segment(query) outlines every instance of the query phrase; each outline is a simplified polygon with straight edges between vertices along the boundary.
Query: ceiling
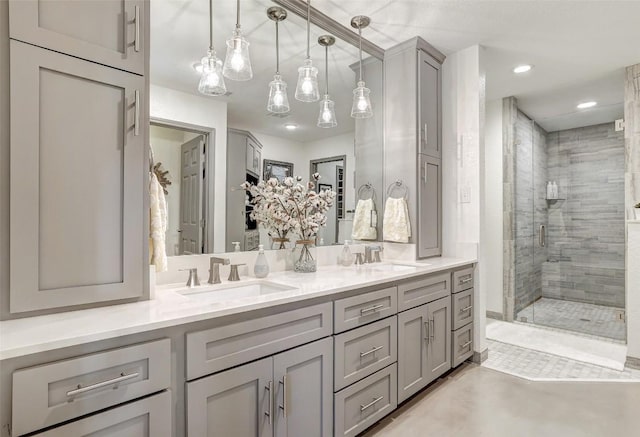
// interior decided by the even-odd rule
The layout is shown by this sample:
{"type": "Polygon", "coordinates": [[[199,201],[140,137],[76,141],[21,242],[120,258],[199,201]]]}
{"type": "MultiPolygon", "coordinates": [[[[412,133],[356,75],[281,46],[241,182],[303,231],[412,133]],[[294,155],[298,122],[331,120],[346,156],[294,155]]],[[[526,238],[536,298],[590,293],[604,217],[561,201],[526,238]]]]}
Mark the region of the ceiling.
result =
{"type": "MultiPolygon", "coordinates": [[[[364,14],[371,16],[372,23],[363,33],[365,38],[386,49],[419,34],[446,55],[477,44],[484,47],[483,57],[487,78],[487,99],[491,100],[513,95],[517,97],[521,108],[549,131],[620,118],[622,111],[624,67],[640,62],[640,24],[640,1],[609,0],[605,1],[581,0],[419,0],[312,0],[313,6],[346,26],[353,15],[364,14]],[[534,64],[533,71],[523,75],[514,75],[513,67],[523,63],[534,64]],[[595,109],[576,111],[575,104],[592,99],[600,103],[595,109]]],[[[152,3],[152,82],[190,92],[197,87],[198,76],[191,69],[190,64],[204,55],[207,47],[207,0],[171,0],[152,3]]],[[[256,79],[248,83],[226,83],[235,96],[255,95],[259,97],[252,108],[235,109],[230,104],[229,115],[231,120],[264,119],[266,111],[262,110],[273,68],[273,24],[262,18],[267,7],[274,4],[268,0],[243,0],[243,28],[250,38],[256,79]]],[[[282,69],[290,89],[291,119],[306,127],[294,135],[306,138],[327,135],[315,127],[316,109],[310,104],[302,104],[292,99],[296,68],[304,57],[304,21],[291,14],[281,31],[282,69]]],[[[344,43],[338,43],[332,52],[341,68],[330,74],[341,123],[336,133],[354,129],[348,116],[350,92],[354,79],[347,65],[356,60],[357,50],[344,43]]],[[[224,41],[232,31],[235,15],[235,2],[231,0],[215,0],[215,42],[219,52],[223,52],[224,41]]],[[[322,66],[322,53],[317,44],[312,53],[317,66],[322,66]]],[[[321,32],[314,28],[313,43],[321,32]]]]}
{"type": "MultiPolygon", "coordinates": [[[[297,69],[306,58],[306,21],[290,13],[285,21],[280,24],[280,72],[288,86],[288,93],[291,111],[283,117],[270,115],[266,110],[268,87],[275,72],[275,24],[266,16],[266,10],[275,4],[269,0],[242,0],[241,18],[242,30],[250,44],[250,52],[254,78],[246,82],[226,81],[227,88],[232,94],[227,97],[206,97],[228,101],[228,125],[298,141],[306,142],[354,131],[354,121],[350,116],[352,91],[355,86],[356,76],[350,66],[358,60],[358,51],[354,46],[339,40],[329,48],[329,73],[331,98],[335,101],[338,126],[329,130],[316,127],[320,103],[302,103],[295,100],[294,95],[297,78],[297,69]],[[284,123],[294,123],[299,126],[294,132],[284,129],[284,123]]],[[[198,95],[199,74],[191,67],[206,54],[209,39],[208,0],[164,0],[151,2],[151,81],[155,84],[198,95]]],[[[230,36],[235,26],[236,2],[232,0],[214,0],[214,44],[219,58],[224,59],[226,48],[225,42],[230,36]]],[[[324,48],[318,45],[317,38],[327,33],[312,25],[311,34],[311,55],[315,65],[319,70],[320,94],[324,95],[324,61],[325,57],[324,48]]]]}

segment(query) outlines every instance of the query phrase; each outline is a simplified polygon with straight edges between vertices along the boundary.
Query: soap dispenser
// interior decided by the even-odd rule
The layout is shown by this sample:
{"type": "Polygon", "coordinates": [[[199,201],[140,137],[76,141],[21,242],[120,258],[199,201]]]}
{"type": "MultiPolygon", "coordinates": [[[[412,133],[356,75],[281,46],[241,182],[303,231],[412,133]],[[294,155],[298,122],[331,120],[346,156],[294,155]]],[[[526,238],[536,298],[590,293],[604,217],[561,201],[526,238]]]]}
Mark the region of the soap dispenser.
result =
{"type": "Polygon", "coordinates": [[[258,255],[254,267],[254,275],[258,278],[263,278],[267,277],[270,271],[269,267],[264,251],[263,245],[259,245],[258,255]]]}
{"type": "Polygon", "coordinates": [[[241,252],[240,246],[240,242],[232,242],[232,243],[234,247],[234,252],[241,252]]]}
{"type": "Polygon", "coordinates": [[[354,256],[350,249],[349,244],[350,244],[350,240],[345,240],[344,244],[340,261],[343,266],[347,267],[351,265],[353,265],[352,264],[354,260],[354,256]]]}

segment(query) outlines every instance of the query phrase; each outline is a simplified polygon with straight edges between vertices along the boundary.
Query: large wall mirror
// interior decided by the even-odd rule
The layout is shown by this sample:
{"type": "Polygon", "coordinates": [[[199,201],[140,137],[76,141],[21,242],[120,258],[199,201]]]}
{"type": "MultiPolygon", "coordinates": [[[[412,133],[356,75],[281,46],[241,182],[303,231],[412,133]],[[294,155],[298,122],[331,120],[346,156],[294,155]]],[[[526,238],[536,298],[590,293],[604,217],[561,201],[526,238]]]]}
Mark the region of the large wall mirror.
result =
{"type": "MultiPolygon", "coordinates": [[[[168,215],[166,247],[168,256],[234,251],[237,245],[243,251],[256,250],[261,243],[267,250],[275,246],[265,231],[250,219],[247,193],[239,188],[244,181],[255,183],[268,177],[301,176],[306,182],[312,170],[321,173],[320,184],[337,192],[337,200],[328,214],[328,225],[320,230],[317,243],[329,245],[351,240],[354,211],[359,195],[379,201],[383,188],[383,92],[382,60],[363,52],[363,72],[367,87],[371,90],[373,118],[355,119],[351,117],[352,100],[359,73],[359,51],[357,45],[337,38],[327,49],[319,43],[319,38],[332,33],[312,24],[310,31],[310,55],[319,72],[318,79],[321,99],[326,91],[327,76],[330,96],[335,103],[337,126],[329,128],[318,127],[321,102],[303,103],[294,98],[298,69],[305,62],[307,47],[307,20],[289,10],[279,25],[279,73],[288,86],[289,113],[277,114],[267,111],[269,87],[276,71],[276,25],[266,12],[278,4],[267,0],[245,0],[241,2],[241,22],[243,34],[249,42],[253,77],[250,81],[226,81],[227,95],[219,97],[202,96],[198,91],[200,59],[206,54],[209,44],[209,1],[203,0],[154,2],[151,8],[151,116],[150,141],[155,169],[165,186],[168,215]]],[[[232,35],[236,22],[236,1],[213,1],[213,41],[218,57],[224,60],[227,40],[232,35]]]]}

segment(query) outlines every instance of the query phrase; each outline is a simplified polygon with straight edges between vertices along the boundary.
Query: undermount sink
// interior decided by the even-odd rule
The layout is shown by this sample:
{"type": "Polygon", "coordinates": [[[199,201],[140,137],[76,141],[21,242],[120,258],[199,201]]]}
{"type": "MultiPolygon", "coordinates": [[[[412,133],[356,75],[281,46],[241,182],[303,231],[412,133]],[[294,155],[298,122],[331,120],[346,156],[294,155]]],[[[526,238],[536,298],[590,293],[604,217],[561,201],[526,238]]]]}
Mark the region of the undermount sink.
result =
{"type": "Polygon", "coordinates": [[[373,264],[370,269],[383,272],[399,272],[412,271],[417,269],[417,266],[404,264],[373,264]]]}
{"type": "Polygon", "coordinates": [[[246,284],[231,285],[227,284],[196,287],[179,291],[184,296],[202,303],[214,303],[267,295],[293,290],[297,288],[264,281],[259,282],[254,282],[246,284]]]}

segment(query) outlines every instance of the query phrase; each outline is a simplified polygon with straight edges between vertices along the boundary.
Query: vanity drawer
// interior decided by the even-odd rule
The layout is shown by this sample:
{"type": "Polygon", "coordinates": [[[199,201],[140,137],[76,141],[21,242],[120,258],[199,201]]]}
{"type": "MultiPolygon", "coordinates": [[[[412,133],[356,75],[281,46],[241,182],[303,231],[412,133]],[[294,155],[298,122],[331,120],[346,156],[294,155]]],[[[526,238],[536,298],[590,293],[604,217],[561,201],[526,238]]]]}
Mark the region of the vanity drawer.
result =
{"type": "Polygon", "coordinates": [[[474,287],[474,271],[473,266],[465,269],[453,272],[453,293],[457,293],[474,287]]]}
{"type": "Polygon", "coordinates": [[[398,285],[398,302],[399,312],[422,305],[450,295],[450,289],[451,275],[448,273],[429,276],[421,279],[406,282],[398,285]]]}
{"type": "Polygon", "coordinates": [[[171,347],[169,338],[74,358],[19,370],[13,373],[13,388],[12,403],[14,435],[20,435],[50,426],[127,401],[168,388],[171,384],[171,347]]]}
{"type": "Polygon", "coordinates": [[[291,311],[196,332],[188,333],[186,337],[187,363],[187,379],[190,380],[213,373],[300,345],[331,335],[332,331],[332,303],[328,302],[291,311]]]}
{"type": "Polygon", "coordinates": [[[334,387],[337,391],[397,361],[397,317],[393,316],[366,326],[335,336],[335,360],[334,387]]]}
{"type": "Polygon", "coordinates": [[[452,367],[456,367],[473,355],[473,323],[472,323],[452,332],[452,367]]]}
{"type": "Polygon", "coordinates": [[[144,437],[170,437],[172,432],[172,416],[171,393],[167,391],[130,403],[101,412],[34,435],[41,437],[82,437],[86,436],[117,437],[129,436],[144,437]]]}
{"type": "Polygon", "coordinates": [[[474,289],[469,289],[462,292],[458,293],[452,295],[452,304],[453,318],[452,329],[457,329],[473,321],[473,311],[474,289]]]}
{"type": "Polygon", "coordinates": [[[393,315],[397,312],[397,290],[395,286],[335,301],[334,306],[335,315],[334,320],[334,332],[339,333],[393,315]]]}
{"type": "Polygon", "coordinates": [[[384,369],[354,384],[335,394],[334,410],[335,424],[334,428],[336,437],[343,436],[351,437],[360,433],[394,410],[397,406],[397,364],[392,364],[384,369]]]}

